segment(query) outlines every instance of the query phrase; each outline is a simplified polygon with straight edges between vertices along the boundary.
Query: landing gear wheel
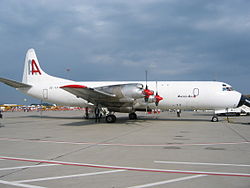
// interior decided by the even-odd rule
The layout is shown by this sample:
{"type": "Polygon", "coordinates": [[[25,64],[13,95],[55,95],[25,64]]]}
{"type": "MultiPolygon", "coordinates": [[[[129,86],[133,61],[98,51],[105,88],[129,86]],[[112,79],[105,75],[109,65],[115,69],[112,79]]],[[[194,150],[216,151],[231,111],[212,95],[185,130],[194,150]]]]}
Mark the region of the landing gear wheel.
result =
{"type": "Polygon", "coordinates": [[[213,116],[211,120],[211,122],[218,122],[218,117],[217,116],[213,116]]]}
{"type": "Polygon", "coordinates": [[[106,122],[109,123],[114,123],[116,120],[116,116],[112,114],[111,115],[107,115],[106,118],[106,122]]]}
{"type": "Polygon", "coordinates": [[[129,115],[129,119],[132,120],[136,120],[137,118],[137,114],[133,112],[134,113],[130,113],[129,115]]]}

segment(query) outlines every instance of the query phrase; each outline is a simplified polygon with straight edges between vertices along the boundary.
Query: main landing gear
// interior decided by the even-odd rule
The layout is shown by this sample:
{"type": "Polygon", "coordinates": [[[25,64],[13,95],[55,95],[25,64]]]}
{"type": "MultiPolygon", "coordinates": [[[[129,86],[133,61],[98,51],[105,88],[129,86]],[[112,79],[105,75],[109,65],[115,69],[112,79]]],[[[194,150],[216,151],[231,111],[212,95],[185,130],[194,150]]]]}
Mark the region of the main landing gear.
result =
{"type": "Polygon", "coordinates": [[[106,117],[106,122],[109,123],[114,123],[116,120],[116,116],[113,114],[108,114],[106,117]]]}
{"type": "Polygon", "coordinates": [[[132,120],[136,120],[137,118],[137,114],[134,112],[133,112],[129,114],[129,119],[132,120]]]}
{"type": "MultiPolygon", "coordinates": [[[[108,114],[106,117],[106,122],[109,123],[114,123],[116,120],[116,116],[113,114],[108,114]]],[[[137,114],[134,112],[129,114],[129,119],[132,120],[136,120],[137,118],[137,114]]]]}

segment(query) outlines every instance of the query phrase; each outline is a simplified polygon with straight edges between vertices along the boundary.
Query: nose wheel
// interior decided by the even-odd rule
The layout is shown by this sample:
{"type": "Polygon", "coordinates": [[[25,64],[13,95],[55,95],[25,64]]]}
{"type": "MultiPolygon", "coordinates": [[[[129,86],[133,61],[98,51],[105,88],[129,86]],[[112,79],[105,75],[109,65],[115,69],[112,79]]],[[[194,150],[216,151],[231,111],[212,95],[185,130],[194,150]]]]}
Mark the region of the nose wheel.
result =
{"type": "Polygon", "coordinates": [[[218,117],[215,115],[214,115],[211,120],[211,122],[218,122],[218,117]]]}

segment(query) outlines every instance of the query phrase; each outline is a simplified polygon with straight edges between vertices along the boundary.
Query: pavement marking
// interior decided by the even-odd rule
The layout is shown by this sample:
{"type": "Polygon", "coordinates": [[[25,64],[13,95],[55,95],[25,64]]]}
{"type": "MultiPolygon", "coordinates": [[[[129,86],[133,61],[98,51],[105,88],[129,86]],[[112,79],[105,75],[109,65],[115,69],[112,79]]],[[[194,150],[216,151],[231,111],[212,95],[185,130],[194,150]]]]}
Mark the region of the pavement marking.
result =
{"type": "Polygon", "coordinates": [[[169,161],[154,161],[154,163],[158,163],[169,164],[180,164],[195,165],[203,165],[218,166],[227,166],[242,167],[250,167],[250,165],[244,164],[234,164],[218,163],[208,163],[192,162],[185,162],[169,161]]]}
{"type": "Polygon", "coordinates": [[[43,167],[52,166],[56,166],[59,164],[47,164],[43,165],[39,165],[25,166],[14,167],[4,168],[0,168],[0,171],[9,170],[19,169],[30,168],[43,167]]]}
{"type": "Polygon", "coordinates": [[[206,175],[194,175],[196,176],[191,176],[179,178],[169,180],[163,181],[152,183],[141,185],[133,186],[128,188],[141,188],[152,187],[154,186],[166,184],[176,182],[187,180],[196,178],[208,176],[206,175]]]}
{"type": "Polygon", "coordinates": [[[24,184],[13,182],[6,181],[2,180],[0,180],[0,184],[10,185],[19,187],[30,188],[47,188],[45,187],[37,186],[24,184]]]}
{"type": "Polygon", "coordinates": [[[72,175],[62,176],[53,177],[41,178],[26,180],[14,181],[17,183],[25,183],[30,182],[43,181],[52,180],[59,179],[72,178],[77,177],[90,176],[104,174],[114,173],[119,172],[123,172],[127,170],[111,170],[113,171],[109,171],[95,172],[91,173],[79,174],[72,175]]]}
{"type": "Polygon", "coordinates": [[[40,143],[47,143],[62,144],[81,145],[87,145],[106,146],[114,146],[133,147],[157,147],[176,146],[202,146],[221,145],[231,145],[246,144],[250,144],[250,141],[238,142],[227,142],[209,143],[199,143],[181,144],[130,144],[112,143],[103,143],[85,142],[74,142],[62,141],[44,140],[37,140],[27,139],[9,138],[0,138],[0,141],[10,141],[17,142],[24,141],[22,142],[40,143]]]}
{"type": "Polygon", "coordinates": [[[0,159],[3,159],[17,161],[21,161],[41,163],[56,164],[72,166],[78,166],[96,168],[108,169],[119,170],[124,170],[142,172],[151,172],[168,173],[185,174],[202,175],[221,176],[225,176],[244,177],[250,177],[250,174],[246,173],[242,173],[222,172],[218,172],[198,171],[192,171],[182,170],[162,169],[142,168],[135,167],[115,166],[106,165],[94,164],[83,163],[67,162],[60,161],[46,160],[35,159],[21,158],[12,157],[4,156],[0,156],[0,159]]]}

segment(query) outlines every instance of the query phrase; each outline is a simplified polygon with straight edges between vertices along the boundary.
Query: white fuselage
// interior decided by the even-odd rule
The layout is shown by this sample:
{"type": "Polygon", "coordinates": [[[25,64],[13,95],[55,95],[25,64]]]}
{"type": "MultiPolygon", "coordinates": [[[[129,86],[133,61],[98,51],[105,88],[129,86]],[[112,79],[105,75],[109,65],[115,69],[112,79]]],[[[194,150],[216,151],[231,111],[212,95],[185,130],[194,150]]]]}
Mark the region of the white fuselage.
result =
{"type": "MultiPolygon", "coordinates": [[[[157,86],[159,95],[164,98],[159,104],[158,108],[163,110],[172,109],[210,109],[214,110],[218,109],[233,108],[237,107],[241,97],[241,93],[231,90],[224,90],[222,86],[232,87],[224,83],[213,81],[158,81],[157,86]]],[[[60,87],[65,85],[72,84],[82,85],[93,88],[96,87],[114,85],[118,84],[133,83],[141,83],[145,85],[145,81],[127,81],[105,82],[78,82],[67,80],[62,79],[53,81],[53,79],[49,82],[41,82],[34,85],[29,89],[18,89],[22,92],[36,98],[52,103],[65,105],[72,106],[76,106],[85,107],[90,105],[87,101],[81,98],[78,98],[74,95],[60,88],[60,87]]],[[[154,109],[155,103],[147,103],[142,99],[137,101],[136,107],[142,108],[148,105],[154,109]]],[[[156,91],[156,82],[150,81],[147,84],[150,89],[156,91]]]]}

